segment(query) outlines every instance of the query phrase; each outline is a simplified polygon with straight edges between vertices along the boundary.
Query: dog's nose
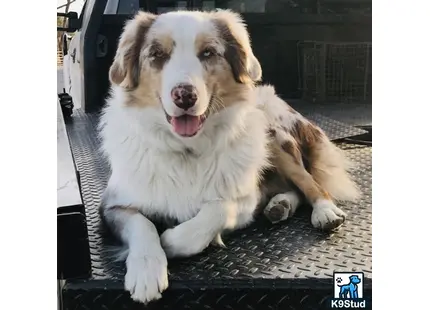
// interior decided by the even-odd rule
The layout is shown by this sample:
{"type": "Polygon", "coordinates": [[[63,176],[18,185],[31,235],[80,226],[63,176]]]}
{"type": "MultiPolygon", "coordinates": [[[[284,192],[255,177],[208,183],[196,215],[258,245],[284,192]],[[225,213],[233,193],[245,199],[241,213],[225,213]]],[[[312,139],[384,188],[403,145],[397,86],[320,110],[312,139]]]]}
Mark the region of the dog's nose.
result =
{"type": "Polygon", "coordinates": [[[171,96],[173,100],[174,103],[180,108],[184,110],[187,110],[194,106],[197,100],[197,93],[196,89],[193,85],[189,84],[179,84],[173,88],[171,92],[171,96]]]}

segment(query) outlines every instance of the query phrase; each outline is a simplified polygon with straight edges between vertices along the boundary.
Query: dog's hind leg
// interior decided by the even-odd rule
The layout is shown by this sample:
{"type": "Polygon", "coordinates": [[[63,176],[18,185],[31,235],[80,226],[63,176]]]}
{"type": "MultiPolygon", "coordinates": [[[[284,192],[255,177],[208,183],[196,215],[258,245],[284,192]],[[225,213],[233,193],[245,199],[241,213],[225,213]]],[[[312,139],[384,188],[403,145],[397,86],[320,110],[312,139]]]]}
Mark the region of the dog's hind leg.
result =
{"type": "Polygon", "coordinates": [[[340,293],[340,297],[345,298],[347,298],[349,293],[348,287],[347,289],[344,285],[343,287],[342,285],[340,293]]]}
{"type": "Polygon", "coordinates": [[[294,156],[306,158],[305,165],[306,169],[312,176],[315,182],[327,192],[332,199],[339,201],[356,201],[360,195],[360,191],[355,183],[351,178],[349,171],[354,167],[351,163],[340,149],[332,143],[322,129],[312,123],[299,113],[290,107],[287,103],[277,96],[273,87],[269,86],[260,86],[255,89],[256,98],[259,107],[264,110],[269,122],[269,132],[272,136],[279,147],[285,148],[286,152],[295,152],[294,156]]]}
{"type": "Polygon", "coordinates": [[[300,194],[297,188],[291,181],[286,179],[282,176],[274,169],[269,169],[264,172],[262,180],[260,184],[260,200],[258,208],[265,215],[267,219],[273,223],[277,223],[286,220],[294,214],[300,204],[303,197],[300,194]]]}
{"type": "Polygon", "coordinates": [[[302,159],[301,154],[294,140],[288,140],[288,144],[281,147],[276,143],[271,144],[274,156],[273,163],[281,175],[291,180],[300,190],[311,204],[313,208],[313,212],[311,217],[311,221],[314,227],[326,230],[334,229],[342,224],[345,220],[346,214],[334,204],[329,194],[315,181],[310,173],[306,171],[302,159]]]}

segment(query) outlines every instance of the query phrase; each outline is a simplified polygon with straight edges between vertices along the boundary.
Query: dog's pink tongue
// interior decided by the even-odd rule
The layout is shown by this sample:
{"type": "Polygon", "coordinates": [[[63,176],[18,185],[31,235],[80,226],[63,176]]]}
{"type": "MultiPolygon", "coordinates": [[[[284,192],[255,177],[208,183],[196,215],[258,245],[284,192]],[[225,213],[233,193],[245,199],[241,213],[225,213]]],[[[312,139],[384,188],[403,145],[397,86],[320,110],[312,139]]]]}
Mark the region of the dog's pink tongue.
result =
{"type": "Polygon", "coordinates": [[[185,115],[178,117],[172,117],[171,121],[171,125],[173,126],[174,131],[178,134],[182,136],[187,136],[189,137],[194,135],[198,132],[200,124],[200,117],[198,116],[185,115]]]}

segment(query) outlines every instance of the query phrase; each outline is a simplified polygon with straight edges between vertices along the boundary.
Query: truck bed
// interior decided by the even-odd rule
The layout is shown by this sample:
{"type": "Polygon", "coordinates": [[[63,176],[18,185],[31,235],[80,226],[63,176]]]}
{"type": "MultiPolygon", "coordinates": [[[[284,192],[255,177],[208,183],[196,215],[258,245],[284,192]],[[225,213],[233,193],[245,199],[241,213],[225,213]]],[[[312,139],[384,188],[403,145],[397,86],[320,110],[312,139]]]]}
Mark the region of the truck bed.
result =
{"type": "MultiPolygon", "coordinates": [[[[371,170],[372,146],[341,142],[344,138],[360,135],[367,132],[332,118],[328,114],[322,115],[305,108],[298,110],[322,127],[331,139],[335,140],[357,166],[353,174],[363,193],[361,200],[355,204],[351,203],[340,205],[348,215],[346,222],[333,233],[323,233],[313,228],[310,222],[311,207],[300,208],[296,215],[284,223],[273,225],[261,217],[250,227],[233,233],[224,238],[227,249],[211,247],[193,258],[169,260],[169,287],[161,300],[150,304],[148,308],[169,309],[325,309],[327,300],[333,297],[333,271],[364,271],[364,297],[371,299],[372,267],[372,243],[371,170]]],[[[109,168],[98,150],[99,142],[96,133],[98,114],[87,114],[78,108],[66,125],[74,160],[79,174],[80,186],[85,209],[91,260],[91,276],[77,279],[67,279],[62,288],[63,309],[144,309],[143,305],[133,302],[123,288],[125,269],[124,263],[114,263],[103,254],[105,241],[99,231],[98,205],[109,176],[109,168]]]]}

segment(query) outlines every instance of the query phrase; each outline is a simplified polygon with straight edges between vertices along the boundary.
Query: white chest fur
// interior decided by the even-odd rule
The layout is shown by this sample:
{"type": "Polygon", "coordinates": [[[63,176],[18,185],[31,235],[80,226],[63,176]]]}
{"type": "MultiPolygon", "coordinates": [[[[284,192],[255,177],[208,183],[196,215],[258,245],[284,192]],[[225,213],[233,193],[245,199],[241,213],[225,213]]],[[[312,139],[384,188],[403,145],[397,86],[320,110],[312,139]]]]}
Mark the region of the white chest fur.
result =
{"type": "Polygon", "coordinates": [[[209,117],[201,134],[197,137],[181,141],[171,133],[162,113],[156,110],[141,111],[110,106],[106,109],[102,119],[103,128],[101,132],[103,140],[103,150],[111,162],[112,174],[107,188],[115,194],[109,203],[123,205],[133,205],[142,209],[143,213],[169,216],[177,219],[181,222],[194,217],[204,202],[216,200],[234,200],[258,193],[258,181],[261,171],[267,164],[267,139],[265,131],[265,118],[263,112],[251,106],[239,106],[230,108],[218,115],[209,117]]]}

